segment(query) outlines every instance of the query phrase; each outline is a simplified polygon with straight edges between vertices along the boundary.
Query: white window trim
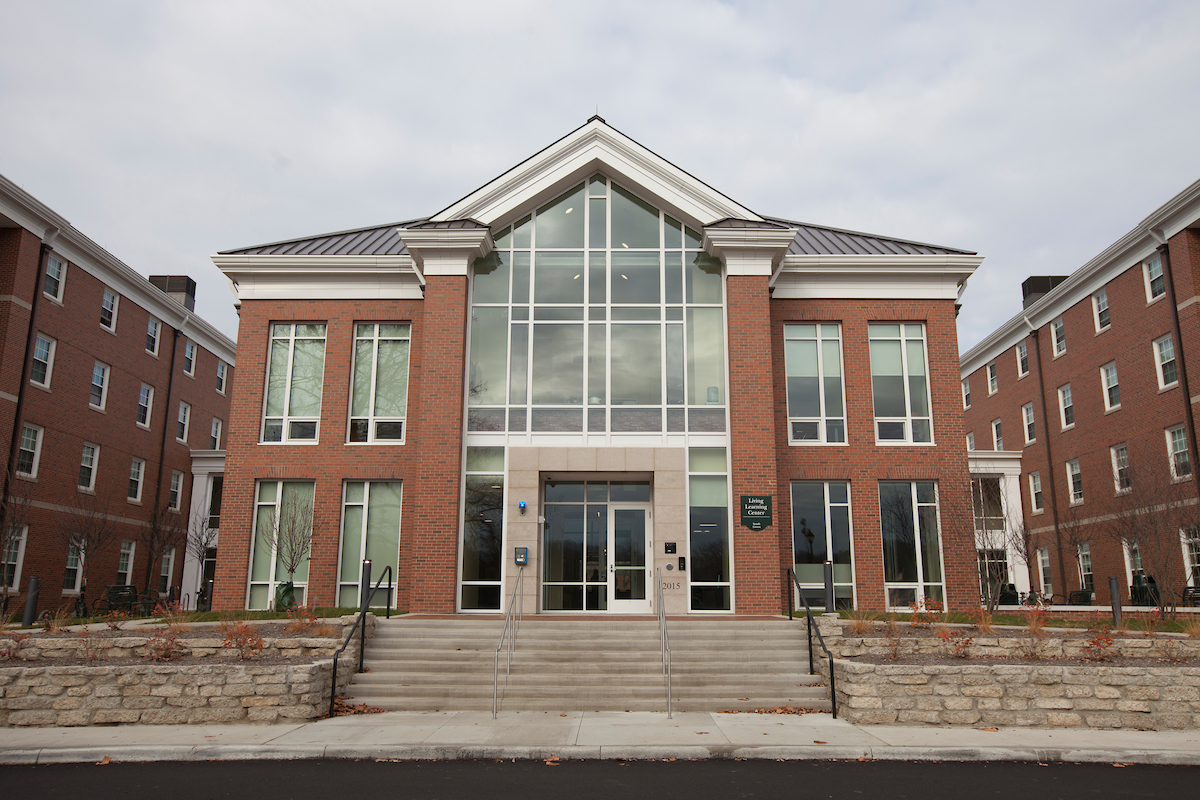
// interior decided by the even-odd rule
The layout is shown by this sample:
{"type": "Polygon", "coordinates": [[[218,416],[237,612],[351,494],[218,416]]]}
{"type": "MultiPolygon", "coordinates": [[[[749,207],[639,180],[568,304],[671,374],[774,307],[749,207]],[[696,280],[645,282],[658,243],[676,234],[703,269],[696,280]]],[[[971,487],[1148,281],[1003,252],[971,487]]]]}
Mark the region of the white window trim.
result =
{"type": "Polygon", "coordinates": [[[35,386],[48,390],[51,384],[57,340],[45,334],[39,332],[35,334],[35,357],[37,347],[36,343],[38,339],[46,340],[49,344],[46,359],[46,373],[44,382],[39,383],[33,376],[31,369],[30,383],[35,386]]]}
{"type": "Polygon", "coordinates": [[[988,396],[992,396],[998,392],[998,372],[996,364],[993,360],[986,365],[986,373],[988,385],[988,396]]]}
{"type": "Polygon", "coordinates": [[[74,588],[70,589],[64,587],[62,591],[62,596],[75,596],[79,594],[82,583],[83,571],[85,556],[76,545],[69,545],[68,549],[67,560],[64,564],[64,579],[65,577],[65,570],[69,566],[72,552],[74,552],[77,563],[74,588]]]}
{"type": "MultiPolygon", "coordinates": [[[[311,538],[315,517],[316,488],[314,481],[271,479],[254,481],[254,515],[250,530],[250,568],[247,572],[245,586],[245,606],[249,609],[252,590],[257,586],[267,586],[267,608],[273,608],[276,588],[288,578],[276,578],[278,554],[274,548],[263,549],[257,546],[258,513],[260,508],[269,507],[273,508],[271,536],[277,536],[283,499],[283,485],[289,483],[299,483],[312,484],[314,488],[313,497],[308,508],[310,515],[309,529],[311,538]],[[267,579],[263,580],[253,580],[254,559],[259,557],[268,559],[267,579]],[[276,488],[275,501],[260,501],[260,487],[264,484],[274,484],[276,488]]],[[[294,587],[303,591],[296,593],[307,599],[311,576],[311,566],[305,580],[293,580],[294,587]]],[[[340,553],[344,524],[343,518],[339,521],[338,558],[340,575],[340,553]]],[[[343,481],[342,494],[342,515],[344,519],[345,497],[345,485],[347,481],[343,481]]],[[[334,586],[340,586],[340,581],[334,586]]]]}
{"type": "Polygon", "coordinates": [[[1172,334],[1168,334],[1160,337],[1152,342],[1153,359],[1156,367],[1156,371],[1159,389],[1163,390],[1176,387],[1179,383],[1179,363],[1178,356],[1175,352],[1175,348],[1172,334]],[[1169,383],[1165,382],[1164,371],[1164,363],[1162,359],[1160,347],[1161,343],[1170,341],[1172,352],[1172,360],[1175,364],[1176,376],[1175,380],[1169,383]]]}
{"type": "MultiPolygon", "coordinates": [[[[16,545],[15,561],[11,562],[3,560],[7,553],[0,553],[0,573],[5,572],[4,567],[10,563],[14,564],[12,581],[7,588],[10,593],[19,590],[26,544],[28,537],[29,526],[26,524],[21,526],[20,532],[15,539],[10,539],[10,543],[15,541],[16,545]]],[[[1185,565],[1186,563],[1186,541],[1185,543],[1185,565]]]]}
{"type": "Polygon", "coordinates": [[[1183,564],[1187,573],[1186,577],[1187,585],[1191,587],[1200,586],[1200,555],[1194,564],[1190,563],[1189,543],[1193,541],[1197,542],[1198,551],[1200,551],[1200,532],[1181,528],[1180,537],[1182,550],[1183,564]]]}
{"type": "Polygon", "coordinates": [[[1049,547],[1037,548],[1036,555],[1038,566],[1038,576],[1039,580],[1038,589],[1039,594],[1045,594],[1048,587],[1053,594],[1053,578],[1050,566],[1049,547]]]}
{"type": "Polygon", "coordinates": [[[966,445],[968,451],[975,451],[975,446],[974,433],[969,431],[966,435],[966,445]]]}
{"type": "Polygon", "coordinates": [[[139,473],[137,493],[135,497],[129,497],[127,488],[127,501],[136,504],[140,504],[145,483],[146,471],[146,460],[135,457],[131,459],[131,466],[129,480],[132,481],[133,464],[140,464],[141,466],[139,473]]]}
{"type": "Polygon", "coordinates": [[[220,450],[221,440],[223,429],[223,422],[218,418],[214,417],[212,420],[210,431],[210,444],[213,444],[212,450],[220,450]],[[215,438],[215,444],[211,440],[215,438]]]}
{"type": "Polygon", "coordinates": [[[131,585],[135,567],[136,545],[136,541],[130,540],[122,540],[118,556],[118,566],[117,573],[118,579],[122,574],[120,567],[120,557],[128,554],[128,571],[125,573],[127,582],[123,585],[131,585]]]}
{"type": "Polygon", "coordinates": [[[1096,333],[1101,333],[1108,330],[1111,326],[1111,308],[1108,303],[1106,287],[1092,295],[1092,299],[1093,319],[1096,333]],[[1101,312],[1100,303],[1102,297],[1105,304],[1105,309],[1109,314],[1109,320],[1108,324],[1101,324],[1100,315],[1101,312]]]}
{"type": "Polygon", "coordinates": [[[1095,570],[1090,551],[1090,542],[1078,543],[1076,549],[1076,562],[1081,591],[1088,591],[1095,592],[1095,570]],[[1092,576],[1092,588],[1088,589],[1085,585],[1084,578],[1085,574],[1092,576]],[[1083,556],[1086,554],[1088,561],[1089,570],[1085,573],[1083,567],[1083,556]]]}
{"type": "Polygon", "coordinates": [[[91,402],[91,388],[95,385],[94,380],[89,381],[89,408],[95,410],[102,411],[106,409],[107,394],[111,380],[112,366],[96,360],[94,363],[92,377],[94,379],[96,366],[100,366],[104,368],[101,386],[101,399],[98,405],[91,402]]]}
{"type": "Polygon", "coordinates": [[[1065,330],[1065,324],[1060,316],[1051,322],[1052,346],[1054,359],[1066,353],[1067,349],[1065,330]],[[1062,334],[1061,349],[1059,345],[1059,338],[1058,334],[1061,330],[1062,334]]]}
{"type": "Polygon", "coordinates": [[[190,431],[191,405],[183,401],[180,401],[177,413],[176,428],[177,433],[176,437],[176,441],[183,444],[187,444],[190,431]],[[178,426],[181,422],[183,426],[183,437],[178,436],[178,426]]]}
{"type": "Polygon", "coordinates": [[[963,406],[964,410],[970,409],[971,405],[970,400],[970,382],[969,377],[961,381],[962,396],[963,406]]]}
{"type": "Polygon", "coordinates": [[[1127,443],[1120,443],[1110,447],[1109,450],[1114,483],[1114,491],[1115,495],[1122,495],[1127,494],[1132,491],[1132,485],[1123,488],[1120,484],[1120,480],[1118,458],[1118,450],[1125,447],[1126,469],[1129,470],[1128,459],[1128,448],[1127,443]]]}
{"type": "Polygon", "coordinates": [[[1069,383],[1057,388],[1060,417],[1061,430],[1065,431],[1075,428],[1073,402],[1073,396],[1069,383]],[[1068,423],[1066,417],[1066,413],[1068,405],[1065,401],[1065,395],[1071,395],[1071,403],[1069,407],[1072,409],[1072,421],[1068,423]]]}
{"type": "Polygon", "coordinates": [[[1104,406],[1106,411],[1114,411],[1120,409],[1121,405],[1119,397],[1119,373],[1116,366],[1115,361],[1106,363],[1099,368],[1104,406]],[[1107,380],[1107,372],[1110,367],[1112,369],[1115,380],[1113,384],[1117,389],[1118,397],[1118,402],[1114,404],[1110,404],[1110,387],[1107,380]]]}
{"type": "Polygon", "coordinates": [[[32,480],[37,478],[40,461],[40,452],[42,447],[44,436],[44,428],[39,426],[23,422],[21,434],[21,441],[18,442],[18,463],[19,461],[20,445],[23,441],[25,428],[30,428],[34,430],[36,434],[34,453],[30,472],[24,473],[17,471],[14,473],[18,476],[32,480]]]}
{"type": "Polygon", "coordinates": [[[1031,514],[1035,515],[1044,513],[1044,494],[1042,496],[1039,504],[1038,495],[1042,494],[1041,480],[1039,471],[1034,471],[1027,475],[1030,496],[1030,502],[1031,514]]]}
{"type": "Polygon", "coordinates": [[[1029,403],[1022,406],[1022,416],[1024,439],[1024,443],[1028,445],[1036,442],[1036,423],[1034,413],[1033,404],[1029,403]],[[1029,432],[1032,427],[1033,435],[1029,432]]]}
{"type": "Polygon", "coordinates": [[[1142,266],[1147,305],[1155,302],[1166,296],[1165,283],[1165,270],[1163,270],[1161,259],[1157,254],[1143,262],[1142,266]],[[1151,287],[1152,279],[1150,273],[1151,267],[1157,262],[1164,284],[1164,289],[1163,294],[1157,296],[1153,296],[1151,287]]]}
{"type": "Polygon", "coordinates": [[[223,360],[218,360],[217,371],[218,384],[216,389],[217,393],[223,396],[226,394],[226,390],[228,377],[227,375],[228,365],[223,360]]]}
{"type": "Polygon", "coordinates": [[[1085,496],[1083,491],[1081,465],[1079,459],[1071,459],[1065,463],[1067,482],[1068,497],[1070,506],[1075,506],[1082,505],[1085,501],[1085,496]],[[1077,470],[1080,480],[1080,490],[1078,498],[1076,498],[1073,478],[1077,470]],[[1076,470],[1071,470],[1073,465],[1076,470]]]}
{"type": "Polygon", "coordinates": [[[1026,377],[1029,373],[1028,364],[1028,347],[1026,342],[1019,342],[1014,348],[1014,352],[1016,360],[1018,378],[1026,377]],[[1022,366],[1021,347],[1025,347],[1025,366],[1023,370],[1022,366]]]}
{"type": "Polygon", "coordinates": [[[996,419],[991,422],[991,430],[993,442],[993,451],[1003,451],[1002,419],[996,419]]]}
{"type": "Polygon", "coordinates": [[[1190,479],[1194,470],[1191,454],[1186,432],[1186,428],[1183,424],[1164,429],[1170,473],[1174,481],[1182,481],[1190,479]],[[1181,475],[1177,473],[1175,456],[1177,452],[1174,448],[1173,434],[1178,431],[1183,434],[1184,449],[1180,452],[1186,455],[1189,472],[1181,475]]]}
{"type": "Polygon", "coordinates": [[[183,375],[194,378],[195,375],[196,363],[198,359],[198,349],[196,345],[189,340],[185,340],[184,348],[183,369],[183,375]],[[188,353],[191,353],[190,359],[188,353]],[[190,369],[188,365],[190,360],[190,369]]]}
{"type": "Polygon", "coordinates": [[[182,472],[173,470],[171,476],[168,497],[168,510],[176,512],[180,511],[183,492],[183,480],[184,476],[182,472]],[[174,494],[174,500],[170,499],[172,494],[174,494]]]}
{"type": "Polygon", "coordinates": [[[914,481],[904,482],[909,484],[913,529],[917,534],[913,545],[916,553],[917,578],[916,582],[894,582],[884,581],[885,605],[889,610],[908,610],[889,606],[890,590],[894,588],[900,589],[913,588],[916,592],[918,604],[923,607],[925,598],[930,587],[938,587],[942,588],[943,606],[945,606],[946,578],[944,551],[944,539],[941,528],[940,484],[935,481],[928,481],[934,484],[935,527],[937,532],[939,548],[939,562],[942,566],[942,578],[938,581],[926,581],[924,560],[921,556],[921,545],[919,513],[921,504],[917,500],[917,484],[927,481],[914,481]]]}
{"type": "Polygon", "coordinates": [[[141,388],[149,389],[147,400],[147,417],[145,423],[138,421],[135,413],[135,424],[144,429],[149,429],[152,423],[152,419],[154,400],[154,387],[148,384],[143,383],[139,388],[139,394],[136,408],[140,409],[141,405],[141,388]]]}
{"type": "Polygon", "coordinates": [[[90,442],[84,442],[81,451],[81,460],[79,465],[82,470],[85,465],[83,460],[88,448],[92,448],[92,460],[90,467],[89,481],[87,485],[77,482],[77,489],[87,492],[94,492],[96,483],[100,453],[101,449],[100,445],[94,444],[90,442]]]}
{"type": "MultiPolygon", "coordinates": [[[[320,412],[314,417],[288,415],[292,385],[292,376],[296,341],[296,328],[300,325],[322,325],[326,329],[321,338],[326,347],[322,357],[323,365],[327,355],[328,337],[329,331],[328,322],[306,322],[300,321],[278,322],[268,322],[267,351],[260,418],[260,434],[259,443],[270,446],[289,445],[314,446],[320,444],[321,428],[320,412]],[[270,389],[271,367],[271,348],[277,338],[274,331],[276,325],[290,325],[290,332],[287,337],[289,344],[283,395],[284,411],[279,417],[282,427],[279,441],[265,440],[265,431],[268,418],[266,407],[270,389]],[[315,433],[311,439],[293,439],[289,437],[292,422],[315,422],[315,433]]],[[[322,372],[322,408],[323,410],[324,376],[322,372]]]]}
{"type": "Polygon", "coordinates": [[[160,353],[163,328],[162,322],[155,317],[151,316],[148,321],[146,334],[149,338],[149,328],[153,322],[157,325],[154,337],[154,348],[145,347],[146,352],[157,358],[160,353]]]}
{"type": "Polygon", "coordinates": [[[67,260],[57,258],[52,254],[48,254],[46,262],[46,268],[42,270],[41,279],[41,287],[44,295],[56,303],[62,304],[65,293],[65,284],[68,268],[67,260]],[[45,290],[46,282],[51,262],[59,264],[61,268],[58,278],[58,291],[57,295],[51,294],[45,290]]]}
{"type": "Polygon", "coordinates": [[[101,319],[100,323],[100,327],[104,330],[111,333],[116,333],[118,313],[121,296],[119,293],[105,286],[102,291],[102,314],[104,309],[104,300],[106,294],[110,294],[114,297],[111,315],[111,324],[106,326],[101,319]]]}
{"type": "MultiPolygon", "coordinates": [[[[844,353],[841,323],[828,321],[804,321],[790,324],[799,325],[812,325],[816,328],[815,338],[811,339],[807,338],[793,337],[792,341],[815,341],[817,354],[818,400],[821,412],[815,417],[787,417],[787,428],[789,446],[849,446],[849,441],[846,411],[844,353]],[[834,340],[823,336],[821,329],[823,325],[836,325],[838,332],[836,339],[839,351],[838,378],[842,385],[842,408],[843,414],[839,417],[827,413],[824,386],[824,372],[825,364],[823,343],[834,340]],[[792,434],[792,422],[817,422],[819,435],[818,439],[793,439],[792,434]],[[841,418],[843,441],[837,442],[828,442],[828,421],[841,418]]],[[[785,347],[788,340],[785,324],[785,347]]],[[[785,367],[785,400],[786,398],[786,365],[785,367]]]]}
{"type": "MultiPolygon", "coordinates": [[[[903,417],[882,417],[874,416],[874,404],[872,404],[873,426],[876,446],[905,446],[934,447],[937,443],[933,423],[933,397],[931,387],[928,348],[928,330],[925,323],[885,321],[878,321],[868,324],[898,324],[900,328],[899,340],[901,344],[901,367],[904,377],[904,390],[907,415],[903,417]],[[909,338],[905,328],[909,325],[919,325],[921,329],[920,340],[922,349],[925,389],[929,410],[928,416],[916,416],[913,411],[909,373],[909,360],[907,343],[915,340],[909,338]],[[900,422],[904,423],[905,439],[879,439],[879,426],[880,422],[900,422]],[[929,423],[929,442],[919,442],[914,440],[914,421],[927,419],[929,423]]],[[[872,339],[868,333],[868,347],[872,339]]]]}
{"type": "Polygon", "coordinates": [[[164,548],[160,561],[159,586],[159,592],[166,593],[170,591],[171,581],[173,577],[176,548],[172,546],[164,548]]]}
{"type": "MultiPolygon", "coordinates": [[[[408,431],[407,404],[403,416],[382,416],[375,413],[375,400],[376,384],[378,380],[379,348],[380,341],[408,341],[410,357],[408,373],[405,377],[406,391],[411,375],[411,346],[412,338],[411,323],[405,322],[387,323],[355,322],[354,333],[352,362],[357,358],[357,346],[359,342],[371,341],[372,345],[371,380],[369,390],[369,414],[365,417],[347,415],[346,444],[355,446],[368,445],[404,445],[408,431]],[[398,422],[402,424],[401,437],[397,439],[376,439],[375,434],[376,422],[398,422]],[[407,338],[395,337],[379,337],[379,325],[406,325],[410,331],[407,338]],[[366,441],[351,442],[351,429],[355,419],[367,419],[368,437],[366,441]],[[373,332],[370,337],[358,335],[358,325],[373,325],[373,332]]],[[[354,378],[358,370],[353,362],[347,409],[351,408],[353,402],[354,378]]]]}

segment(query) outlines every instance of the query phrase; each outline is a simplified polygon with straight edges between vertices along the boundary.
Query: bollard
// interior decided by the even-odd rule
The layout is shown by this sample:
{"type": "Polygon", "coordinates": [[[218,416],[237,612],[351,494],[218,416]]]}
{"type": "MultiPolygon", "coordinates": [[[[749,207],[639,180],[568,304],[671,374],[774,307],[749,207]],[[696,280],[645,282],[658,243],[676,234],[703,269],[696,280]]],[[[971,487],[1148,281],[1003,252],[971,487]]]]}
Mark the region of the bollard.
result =
{"type": "Polygon", "coordinates": [[[1113,624],[1114,628],[1121,628],[1123,616],[1121,601],[1117,577],[1109,576],[1109,585],[1113,624]]]}
{"type": "Polygon", "coordinates": [[[833,564],[830,560],[824,563],[824,601],[826,614],[835,612],[835,603],[833,583],[833,564]]]}
{"type": "Polygon", "coordinates": [[[29,627],[34,623],[38,601],[39,587],[39,578],[35,576],[29,579],[26,603],[22,620],[22,627],[29,627]]]}

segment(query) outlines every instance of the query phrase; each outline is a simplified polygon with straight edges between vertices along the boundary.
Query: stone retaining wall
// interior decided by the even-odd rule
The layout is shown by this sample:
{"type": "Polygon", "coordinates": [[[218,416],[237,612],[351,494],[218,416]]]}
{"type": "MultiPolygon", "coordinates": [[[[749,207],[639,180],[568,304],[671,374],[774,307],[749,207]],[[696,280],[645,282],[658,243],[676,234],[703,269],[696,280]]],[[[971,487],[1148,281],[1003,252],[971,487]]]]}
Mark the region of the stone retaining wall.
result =
{"type": "MultiPolygon", "coordinates": [[[[1148,667],[980,665],[928,666],[893,664],[880,665],[834,660],[839,715],[853,723],[1116,728],[1147,730],[1200,727],[1200,667],[1148,667]]],[[[822,658],[822,670],[828,680],[828,664],[822,658]]]]}

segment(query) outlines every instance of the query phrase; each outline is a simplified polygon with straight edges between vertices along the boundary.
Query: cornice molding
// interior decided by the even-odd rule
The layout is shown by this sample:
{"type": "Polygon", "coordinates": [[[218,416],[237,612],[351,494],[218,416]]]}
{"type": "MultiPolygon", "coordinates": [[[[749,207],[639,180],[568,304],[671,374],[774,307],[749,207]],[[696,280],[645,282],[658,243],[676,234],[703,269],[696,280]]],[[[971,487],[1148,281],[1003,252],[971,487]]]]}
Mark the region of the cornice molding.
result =
{"type": "Polygon", "coordinates": [[[835,254],[788,255],[783,258],[780,273],[774,284],[773,299],[912,299],[957,300],[967,280],[984,259],[982,255],[950,254],[835,254]]]}
{"type": "Polygon", "coordinates": [[[336,300],[375,299],[423,299],[420,283],[412,258],[407,255],[369,256],[331,256],[253,255],[212,255],[213,262],[231,282],[240,301],[255,300],[324,299],[336,300]]]}
{"type": "Polygon", "coordinates": [[[968,468],[970,474],[1001,474],[1007,476],[1019,476],[1023,470],[1021,466],[1023,453],[1019,451],[968,451],[968,468]]]}
{"type": "Polygon", "coordinates": [[[783,258],[798,232],[795,228],[748,228],[708,228],[704,229],[703,246],[710,254],[721,259],[726,268],[726,275],[771,275],[783,258]]]}
{"type": "Polygon", "coordinates": [[[448,275],[467,276],[473,260],[488,254],[494,245],[490,230],[486,228],[462,228],[448,229],[426,228],[399,228],[398,231],[415,265],[426,276],[448,275]]]}

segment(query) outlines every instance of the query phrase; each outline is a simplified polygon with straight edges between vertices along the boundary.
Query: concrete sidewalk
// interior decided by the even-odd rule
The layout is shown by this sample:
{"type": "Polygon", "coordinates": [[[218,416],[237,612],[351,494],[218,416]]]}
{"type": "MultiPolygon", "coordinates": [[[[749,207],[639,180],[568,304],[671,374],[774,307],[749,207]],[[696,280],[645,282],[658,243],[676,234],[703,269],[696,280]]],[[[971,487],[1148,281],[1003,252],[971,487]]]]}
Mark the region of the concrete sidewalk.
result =
{"type": "Polygon", "coordinates": [[[1131,731],[1010,728],[995,730],[937,727],[855,726],[826,714],[786,715],[678,713],[669,721],[663,713],[579,712],[503,712],[496,721],[487,712],[391,712],[288,725],[115,726],[111,727],[0,729],[0,765],[111,761],[185,761],[239,759],[548,759],[698,759],[715,758],[782,759],[1104,762],[1200,765],[1200,731],[1131,731]]]}

